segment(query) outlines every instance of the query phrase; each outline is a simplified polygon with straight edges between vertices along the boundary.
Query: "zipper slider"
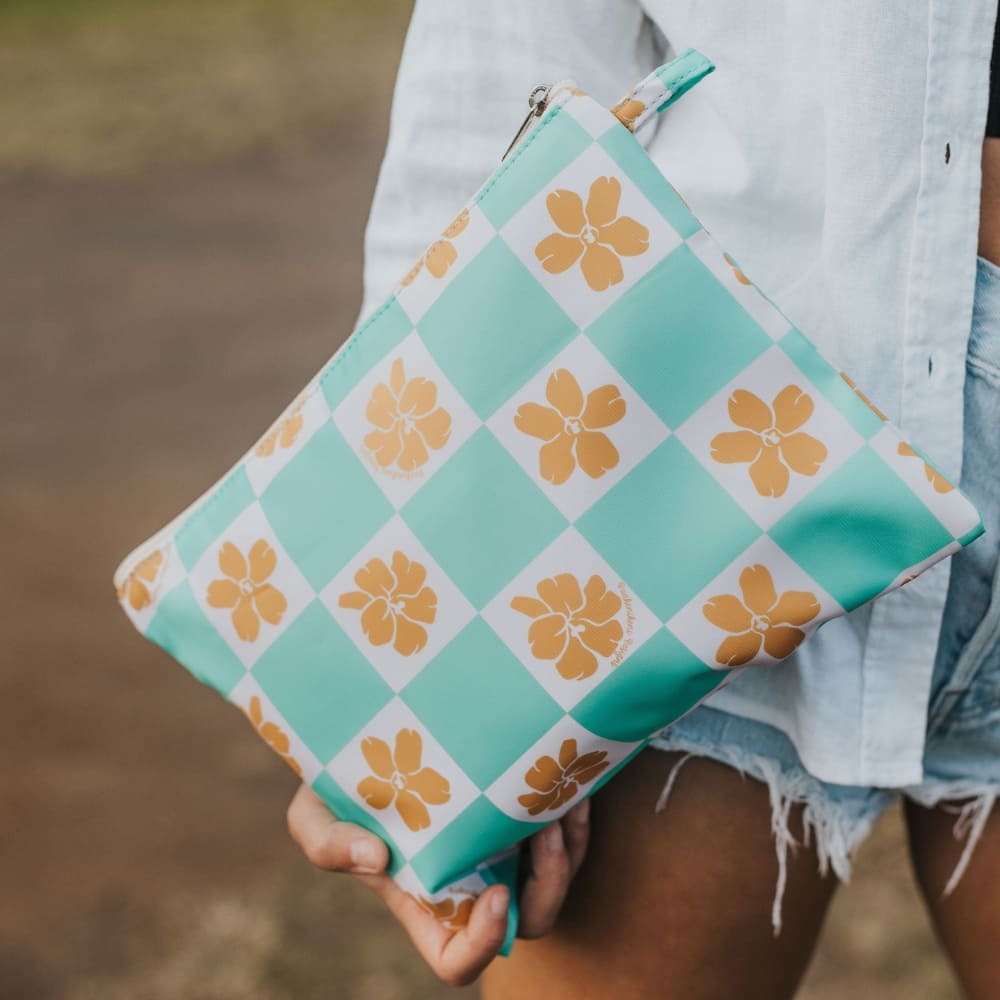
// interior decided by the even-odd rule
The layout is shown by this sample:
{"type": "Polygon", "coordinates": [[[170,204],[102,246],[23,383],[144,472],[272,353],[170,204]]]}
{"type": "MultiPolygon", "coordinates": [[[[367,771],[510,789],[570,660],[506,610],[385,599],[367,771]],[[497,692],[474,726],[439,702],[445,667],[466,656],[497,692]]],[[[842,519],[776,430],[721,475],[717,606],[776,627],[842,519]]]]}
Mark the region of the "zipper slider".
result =
{"type": "Polygon", "coordinates": [[[528,100],[530,110],[507,149],[501,158],[502,163],[529,128],[533,119],[541,117],[547,106],[550,93],[553,85],[539,85],[532,90],[528,100]]]}

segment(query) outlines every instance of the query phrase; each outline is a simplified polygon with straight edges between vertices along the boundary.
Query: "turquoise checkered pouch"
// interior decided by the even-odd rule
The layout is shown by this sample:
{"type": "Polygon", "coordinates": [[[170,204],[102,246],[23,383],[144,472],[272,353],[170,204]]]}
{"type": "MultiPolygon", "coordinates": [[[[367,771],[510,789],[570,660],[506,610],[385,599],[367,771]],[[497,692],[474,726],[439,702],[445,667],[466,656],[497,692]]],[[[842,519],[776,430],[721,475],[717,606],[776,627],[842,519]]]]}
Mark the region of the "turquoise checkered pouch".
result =
{"type": "Polygon", "coordinates": [[[481,889],[499,879],[514,888],[505,954],[517,929],[518,843],[601,787],[662,728],[689,710],[741,668],[780,662],[824,623],[898,587],[976,538],[984,528],[975,508],[807,339],[721,248],[647,156],[633,132],[715,68],[691,48],[650,75],[610,111],[567,82],[535,92],[530,116],[499,167],[372,316],[357,329],[274,424],[209,492],[125,560],[115,577],[120,601],[138,629],[244,712],[257,731],[336,814],[376,832],[390,846],[390,874],[429,912],[451,927],[461,926],[481,889]]]}

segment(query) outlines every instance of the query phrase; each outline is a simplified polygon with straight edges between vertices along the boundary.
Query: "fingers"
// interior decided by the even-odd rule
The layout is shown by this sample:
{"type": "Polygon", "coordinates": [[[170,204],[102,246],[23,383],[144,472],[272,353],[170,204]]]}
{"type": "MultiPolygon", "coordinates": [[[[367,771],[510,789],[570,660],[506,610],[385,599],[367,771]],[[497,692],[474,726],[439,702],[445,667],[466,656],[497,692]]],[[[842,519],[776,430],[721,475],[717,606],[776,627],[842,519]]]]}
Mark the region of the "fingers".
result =
{"type": "Polygon", "coordinates": [[[381,872],[389,862],[388,848],[382,840],[358,825],[338,820],[309,786],[303,783],[297,791],[287,811],[287,821],[290,834],[312,864],[323,870],[357,873],[370,873],[381,872]]]}
{"type": "Polygon", "coordinates": [[[424,910],[391,879],[383,875],[359,877],[381,897],[395,917],[402,925],[424,960],[442,981],[451,986],[463,986],[474,982],[499,951],[506,933],[509,890],[504,885],[494,885],[483,891],[475,902],[466,926],[456,931],[450,930],[424,910]]]}
{"type": "Polygon", "coordinates": [[[570,863],[570,880],[576,875],[585,857],[590,833],[590,799],[585,799],[576,806],[562,819],[565,841],[570,863]]]}
{"type": "Polygon", "coordinates": [[[585,799],[562,818],[532,836],[529,842],[531,870],[521,891],[518,936],[525,938],[541,937],[552,929],[573,877],[583,861],[589,834],[589,800],[585,799]]]}
{"type": "Polygon", "coordinates": [[[562,823],[557,820],[529,838],[529,850],[530,872],[522,888],[520,900],[520,915],[518,935],[524,938],[537,938],[547,933],[554,923],[566,894],[570,880],[570,866],[564,840],[562,823]]]}
{"type": "Polygon", "coordinates": [[[301,784],[287,810],[288,830],[311,863],[324,870],[350,872],[380,897],[403,927],[427,964],[446,984],[460,986],[474,982],[499,951],[506,934],[509,892],[506,886],[494,885],[485,890],[475,902],[466,926],[457,931],[449,929],[426,911],[383,871],[388,863],[388,849],[383,841],[358,825],[338,820],[307,784],[301,784]]]}

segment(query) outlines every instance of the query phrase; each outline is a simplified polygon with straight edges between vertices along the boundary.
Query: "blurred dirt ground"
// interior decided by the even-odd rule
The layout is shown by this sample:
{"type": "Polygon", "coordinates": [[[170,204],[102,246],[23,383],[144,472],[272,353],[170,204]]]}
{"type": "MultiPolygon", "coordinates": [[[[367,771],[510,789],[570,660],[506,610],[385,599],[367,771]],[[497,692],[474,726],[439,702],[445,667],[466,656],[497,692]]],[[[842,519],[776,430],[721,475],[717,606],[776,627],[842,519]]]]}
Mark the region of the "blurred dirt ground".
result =
{"type": "MultiPolygon", "coordinates": [[[[476,993],[441,988],[375,899],[352,881],[314,873],[287,836],[283,813],[296,781],[238,715],[133,631],[115,604],[109,578],[119,558],[215,480],[330,355],[353,324],[360,301],[360,241],[384,140],[391,87],[408,13],[403,0],[6,0],[0,7],[0,391],[0,522],[5,528],[0,574],[4,653],[0,676],[5,751],[0,771],[0,996],[11,999],[420,1000],[476,993]]],[[[802,995],[806,1000],[864,997],[940,1000],[958,995],[909,880],[898,813],[891,814],[862,852],[853,884],[839,895],[802,995]]]]}

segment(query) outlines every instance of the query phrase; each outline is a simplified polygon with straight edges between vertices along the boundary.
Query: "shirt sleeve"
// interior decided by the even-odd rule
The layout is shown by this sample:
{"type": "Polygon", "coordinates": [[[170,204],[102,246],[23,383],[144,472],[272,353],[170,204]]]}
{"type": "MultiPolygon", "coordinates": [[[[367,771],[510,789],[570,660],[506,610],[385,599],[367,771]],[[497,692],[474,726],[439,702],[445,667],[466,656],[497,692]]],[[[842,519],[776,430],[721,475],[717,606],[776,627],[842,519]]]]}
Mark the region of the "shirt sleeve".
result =
{"type": "Polygon", "coordinates": [[[663,36],[654,29],[637,0],[621,0],[615,3],[581,4],[568,0],[504,0],[503,4],[476,0],[417,0],[407,34],[395,85],[387,143],[365,232],[363,301],[359,322],[380,304],[421,253],[495,169],[528,110],[527,97],[535,86],[569,77],[600,102],[611,105],[662,60],[663,36]]]}

